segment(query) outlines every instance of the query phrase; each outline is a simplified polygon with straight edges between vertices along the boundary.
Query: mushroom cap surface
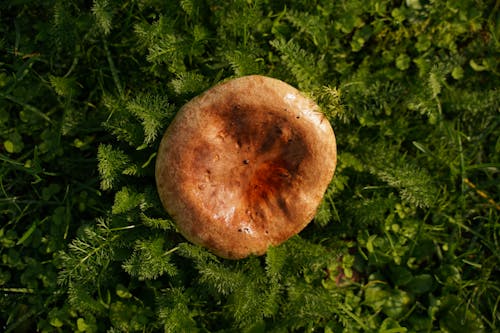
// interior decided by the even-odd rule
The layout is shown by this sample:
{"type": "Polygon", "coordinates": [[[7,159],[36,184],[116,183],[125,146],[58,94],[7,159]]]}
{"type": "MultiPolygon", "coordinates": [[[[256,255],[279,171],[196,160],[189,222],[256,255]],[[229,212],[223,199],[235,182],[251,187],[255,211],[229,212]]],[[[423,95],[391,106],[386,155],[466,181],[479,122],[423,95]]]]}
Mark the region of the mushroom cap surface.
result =
{"type": "Polygon", "coordinates": [[[336,164],[336,142],[331,126],[316,104],[293,87],[282,81],[264,76],[253,75],[230,80],[215,86],[185,104],[178,112],[162,138],[157,156],[155,173],[158,192],[163,206],[175,222],[185,238],[194,243],[205,247],[223,258],[235,259],[264,254],[270,245],[276,246],[302,230],[314,217],[325,191],[333,176],[336,164]]]}

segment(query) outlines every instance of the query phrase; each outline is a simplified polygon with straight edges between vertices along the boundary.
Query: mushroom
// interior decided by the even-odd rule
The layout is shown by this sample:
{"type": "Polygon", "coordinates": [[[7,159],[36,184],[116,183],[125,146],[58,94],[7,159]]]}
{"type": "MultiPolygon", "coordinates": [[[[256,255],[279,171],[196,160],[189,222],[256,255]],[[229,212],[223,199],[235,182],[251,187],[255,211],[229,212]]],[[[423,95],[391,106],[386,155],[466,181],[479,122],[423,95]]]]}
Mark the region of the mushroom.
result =
{"type": "Polygon", "coordinates": [[[164,134],[158,151],[155,172],[157,187],[162,204],[187,240],[207,248],[220,257],[234,259],[264,254],[269,246],[276,246],[299,232],[314,218],[317,208],[332,177],[336,166],[336,144],[333,131],[328,121],[313,101],[285,82],[264,76],[253,75],[233,79],[213,87],[190,101],[181,108],[164,134]]]}

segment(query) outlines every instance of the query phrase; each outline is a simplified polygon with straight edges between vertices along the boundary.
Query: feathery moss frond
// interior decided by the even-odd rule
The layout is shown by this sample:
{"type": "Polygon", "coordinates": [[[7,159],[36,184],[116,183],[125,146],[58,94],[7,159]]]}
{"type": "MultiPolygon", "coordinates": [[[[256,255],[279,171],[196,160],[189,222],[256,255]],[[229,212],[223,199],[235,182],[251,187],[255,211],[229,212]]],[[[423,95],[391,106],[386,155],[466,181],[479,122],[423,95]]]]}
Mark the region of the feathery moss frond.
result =
{"type": "Polygon", "coordinates": [[[112,19],[113,15],[109,0],[94,0],[91,10],[96,20],[99,27],[105,36],[110,33],[112,26],[112,19]]]}
{"type": "Polygon", "coordinates": [[[98,166],[101,179],[101,189],[106,190],[113,188],[117,182],[120,176],[123,172],[129,166],[130,160],[128,156],[122,151],[114,148],[110,145],[100,145],[98,151],[97,157],[99,162],[98,166]]]}
{"type": "Polygon", "coordinates": [[[125,261],[122,267],[129,274],[136,277],[140,280],[156,279],[156,278],[165,274],[172,276],[177,274],[177,267],[170,262],[170,254],[174,252],[176,248],[165,250],[165,239],[162,237],[156,237],[156,238],[144,240],[138,240],[135,245],[133,254],[129,259],[125,261]]]}
{"type": "Polygon", "coordinates": [[[164,291],[156,298],[158,318],[163,325],[164,332],[198,332],[198,327],[194,318],[194,314],[190,307],[190,299],[192,296],[190,292],[185,292],[179,288],[171,288],[164,291]]]}
{"type": "Polygon", "coordinates": [[[157,137],[159,133],[165,126],[165,121],[173,115],[173,108],[168,102],[167,98],[159,95],[146,94],[144,95],[140,95],[132,100],[127,102],[126,107],[129,112],[140,120],[144,129],[144,144],[147,145],[151,144],[157,137]]]}
{"type": "Polygon", "coordinates": [[[311,88],[314,82],[322,82],[323,77],[326,73],[327,67],[323,57],[316,57],[303,49],[293,40],[286,42],[282,40],[276,39],[270,42],[273,47],[279,52],[284,63],[294,76],[300,88],[305,89],[311,88]]]}
{"type": "Polygon", "coordinates": [[[190,94],[200,93],[208,88],[207,78],[202,75],[194,72],[187,72],[178,74],[177,78],[173,79],[170,84],[175,92],[179,95],[187,94],[192,95],[190,94]]]}
{"type": "Polygon", "coordinates": [[[365,157],[371,173],[375,174],[378,178],[399,191],[402,200],[412,205],[419,207],[426,208],[432,206],[437,196],[438,192],[434,180],[426,170],[418,167],[415,163],[404,157],[399,157],[393,156],[392,150],[385,148],[377,148],[365,157]]]}

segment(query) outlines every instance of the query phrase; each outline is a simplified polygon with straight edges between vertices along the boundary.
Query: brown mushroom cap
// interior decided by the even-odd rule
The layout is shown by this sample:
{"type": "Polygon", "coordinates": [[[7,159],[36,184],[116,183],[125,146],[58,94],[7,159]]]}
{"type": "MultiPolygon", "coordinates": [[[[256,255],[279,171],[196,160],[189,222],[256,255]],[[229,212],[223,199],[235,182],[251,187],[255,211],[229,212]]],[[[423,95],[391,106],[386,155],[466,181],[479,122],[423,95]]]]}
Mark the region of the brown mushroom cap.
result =
{"type": "Polygon", "coordinates": [[[333,131],[327,119],[320,113],[316,104],[293,87],[279,80],[261,76],[254,75],[234,79],[218,85],[196,97],[182,107],[165,133],[159,148],[156,164],[156,179],[159,196],[165,208],[175,221],[181,233],[192,242],[203,246],[222,257],[232,259],[243,258],[251,254],[262,255],[270,245],[276,246],[302,230],[313,218],[326,189],[333,176],[336,163],[336,145],[333,131]]]}

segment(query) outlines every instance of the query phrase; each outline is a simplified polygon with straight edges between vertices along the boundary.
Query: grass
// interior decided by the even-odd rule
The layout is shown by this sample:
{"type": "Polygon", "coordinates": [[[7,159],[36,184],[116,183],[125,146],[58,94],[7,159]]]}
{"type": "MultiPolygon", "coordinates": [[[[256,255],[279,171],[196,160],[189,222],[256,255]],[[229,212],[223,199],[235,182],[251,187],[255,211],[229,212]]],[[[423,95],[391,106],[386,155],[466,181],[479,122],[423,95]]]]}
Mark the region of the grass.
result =
{"type": "Polygon", "coordinates": [[[499,64],[500,2],[463,0],[458,2],[365,0],[341,1],[245,1],[187,0],[167,2],[152,0],[50,1],[3,1],[0,6],[0,322],[5,332],[112,332],[127,331],[252,332],[319,331],[334,332],[499,332],[500,311],[499,254],[500,230],[499,214],[500,120],[499,64]],[[159,203],[154,184],[154,164],[159,139],[178,109],[191,98],[223,79],[256,73],[279,78],[301,89],[318,102],[336,132],[339,154],[336,174],[313,221],[304,231],[261,257],[227,262],[185,241],[159,203]]]}

